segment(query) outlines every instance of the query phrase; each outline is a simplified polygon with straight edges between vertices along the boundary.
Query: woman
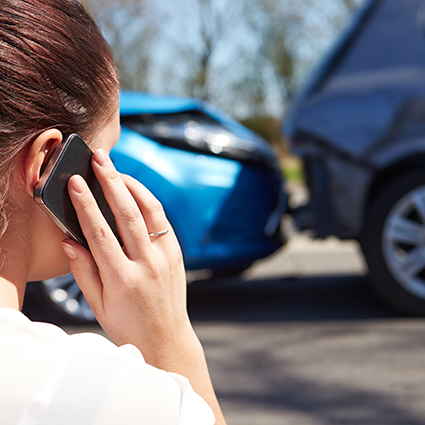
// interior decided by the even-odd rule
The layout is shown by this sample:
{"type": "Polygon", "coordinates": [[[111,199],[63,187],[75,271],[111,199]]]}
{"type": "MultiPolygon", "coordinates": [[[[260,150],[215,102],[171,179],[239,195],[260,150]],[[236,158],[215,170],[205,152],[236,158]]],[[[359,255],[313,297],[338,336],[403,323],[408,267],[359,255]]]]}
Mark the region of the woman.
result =
{"type": "Polygon", "coordinates": [[[118,78],[109,49],[94,23],[76,0],[1,0],[0,5],[0,194],[1,264],[0,277],[0,400],[2,424],[205,424],[225,424],[211,384],[202,348],[190,324],[186,310],[185,275],[179,246],[159,202],[138,182],[116,172],[107,154],[119,138],[118,78]],[[69,193],[91,252],[67,238],[33,200],[33,191],[42,170],[56,146],[70,133],[80,134],[94,151],[92,165],[115,217],[124,248],[119,245],[100,212],[84,180],[79,176],[71,177],[68,184],[69,193]],[[53,325],[33,323],[20,313],[27,281],[42,280],[69,273],[73,273],[101,326],[119,347],[97,335],[86,334],[69,336],[53,325]]]}

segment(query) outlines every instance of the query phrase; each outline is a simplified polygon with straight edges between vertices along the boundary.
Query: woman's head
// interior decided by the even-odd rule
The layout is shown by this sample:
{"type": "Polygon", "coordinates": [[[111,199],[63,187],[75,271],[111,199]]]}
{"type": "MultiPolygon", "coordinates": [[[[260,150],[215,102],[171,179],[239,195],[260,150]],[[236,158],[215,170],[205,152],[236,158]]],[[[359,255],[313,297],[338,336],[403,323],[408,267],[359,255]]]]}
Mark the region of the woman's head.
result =
{"type": "MultiPolygon", "coordinates": [[[[55,128],[59,130],[65,135],[74,132],[78,133],[88,140],[92,139],[101,124],[109,118],[117,103],[118,85],[117,75],[109,48],[92,19],[86,13],[80,3],[75,0],[1,0],[0,5],[0,192],[3,198],[7,191],[7,181],[11,163],[16,155],[29,143],[46,129],[55,128]]],[[[0,199],[0,211],[4,217],[0,224],[0,235],[5,222],[3,206],[0,199]]]]}

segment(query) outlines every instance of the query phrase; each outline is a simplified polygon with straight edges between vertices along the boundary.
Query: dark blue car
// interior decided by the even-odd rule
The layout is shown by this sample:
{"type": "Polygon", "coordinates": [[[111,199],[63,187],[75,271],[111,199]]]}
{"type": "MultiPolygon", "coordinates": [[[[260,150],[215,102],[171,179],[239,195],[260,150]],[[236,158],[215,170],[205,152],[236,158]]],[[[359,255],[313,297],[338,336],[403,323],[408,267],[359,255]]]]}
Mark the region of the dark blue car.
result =
{"type": "Polygon", "coordinates": [[[285,121],[285,133],[294,154],[302,157],[309,193],[309,203],[292,213],[300,228],[311,228],[319,238],[336,236],[342,239],[355,239],[359,241],[369,269],[369,279],[378,294],[392,306],[404,313],[425,316],[425,0],[366,0],[362,5],[338,40],[295,96],[285,121]]]}
{"type": "MultiPolygon", "coordinates": [[[[255,261],[269,255],[282,246],[283,238],[280,229],[281,216],[286,212],[287,198],[283,188],[283,179],[274,151],[263,139],[209,104],[189,98],[164,97],[135,92],[122,92],[121,97],[121,115],[122,133],[119,141],[111,152],[111,158],[119,171],[130,175],[146,185],[161,202],[180,242],[187,271],[208,269],[212,274],[226,274],[240,272],[247,268],[255,261]]],[[[50,314],[57,312],[73,319],[94,321],[94,317],[71,274],[63,277],[37,283],[32,291],[44,304],[43,308],[54,307],[50,314]]]]}

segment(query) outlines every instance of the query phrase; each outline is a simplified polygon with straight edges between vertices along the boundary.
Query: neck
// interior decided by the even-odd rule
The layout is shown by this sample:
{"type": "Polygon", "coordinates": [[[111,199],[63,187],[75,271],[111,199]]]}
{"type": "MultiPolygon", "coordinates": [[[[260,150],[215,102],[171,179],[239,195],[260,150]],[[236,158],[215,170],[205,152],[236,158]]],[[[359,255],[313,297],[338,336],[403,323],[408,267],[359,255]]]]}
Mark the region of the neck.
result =
{"type": "Polygon", "coordinates": [[[12,220],[9,225],[5,233],[1,239],[0,250],[0,307],[7,307],[21,310],[23,303],[29,268],[29,262],[28,241],[19,231],[25,226],[18,226],[12,220]]]}
{"type": "Polygon", "coordinates": [[[0,308],[5,307],[12,308],[17,310],[21,310],[23,302],[25,289],[25,283],[23,286],[19,286],[4,278],[0,276],[0,308]]]}

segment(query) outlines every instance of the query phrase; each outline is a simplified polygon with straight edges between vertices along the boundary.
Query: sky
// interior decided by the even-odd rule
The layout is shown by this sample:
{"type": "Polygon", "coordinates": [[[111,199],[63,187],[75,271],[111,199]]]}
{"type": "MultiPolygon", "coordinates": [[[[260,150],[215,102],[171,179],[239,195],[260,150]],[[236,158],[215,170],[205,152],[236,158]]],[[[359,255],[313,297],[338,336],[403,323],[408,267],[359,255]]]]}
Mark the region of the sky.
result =
{"type": "MultiPolygon", "coordinates": [[[[152,92],[162,94],[182,95],[187,94],[187,87],[183,84],[192,71],[187,58],[188,52],[196,52],[201,48],[200,35],[202,28],[196,4],[203,0],[144,0],[145,12],[124,23],[126,38],[140,40],[126,55],[137,55],[137,45],[141,49],[149,48],[150,64],[147,88],[152,92]],[[141,28],[154,28],[154,36],[143,44],[144,36],[141,28]]],[[[244,17],[243,10],[244,4],[252,0],[210,0],[214,3],[213,13],[220,14],[231,22],[218,44],[212,59],[212,70],[210,84],[211,101],[231,114],[240,117],[249,113],[243,94],[234,89],[248,76],[259,78],[253,74],[261,72],[265,87],[267,113],[277,116],[283,114],[282,88],[274,77],[273,69],[260,59],[259,48],[261,42],[244,17]]],[[[279,13],[275,18],[284,22],[290,16],[295,15],[299,17],[299,21],[289,27],[288,37],[297,57],[295,73],[298,84],[302,84],[314,65],[331,45],[350,16],[344,8],[341,0],[277,0],[279,13]]],[[[114,12],[117,21],[122,18],[122,14],[114,12]]],[[[128,0],[123,4],[132,4],[135,0],[128,0]]],[[[258,15],[253,19],[262,19],[258,15]]]]}

